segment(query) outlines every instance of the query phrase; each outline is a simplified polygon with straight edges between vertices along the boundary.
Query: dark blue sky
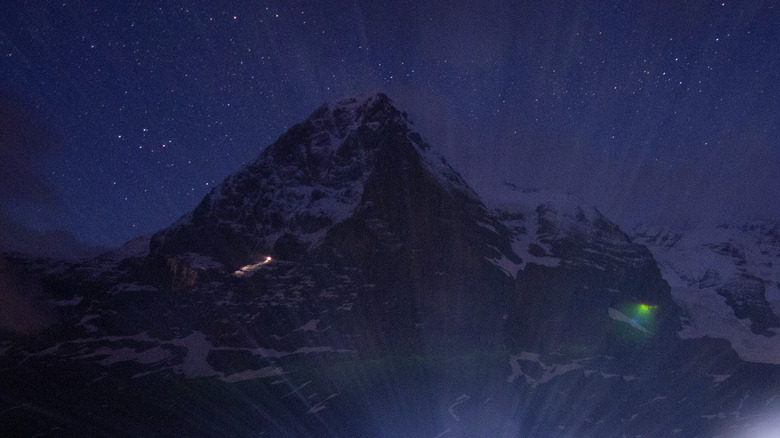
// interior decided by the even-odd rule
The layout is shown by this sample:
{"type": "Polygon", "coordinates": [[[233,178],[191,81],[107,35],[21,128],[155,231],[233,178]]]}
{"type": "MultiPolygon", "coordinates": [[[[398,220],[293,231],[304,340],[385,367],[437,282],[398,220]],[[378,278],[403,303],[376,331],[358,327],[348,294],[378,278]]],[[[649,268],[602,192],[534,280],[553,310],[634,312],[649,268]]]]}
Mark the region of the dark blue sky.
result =
{"type": "Polygon", "coordinates": [[[482,2],[477,6],[384,1],[380,2],[245,2],[184,5],[177,2],[123,2],[105,6],[100,2],[6,2],[0,18],[0,186],[2,222],[43,230],[63,229],[92,244],[112,245],[165,227],[196,205],[208,190],[324,102],[380,90],[410,112],[421,131],[477,189],[487,192],[504,179],[520,185],[574,191],[621,223],[641,217],[652,221],[763,218],[780,218],[780,60],[780,11],[773,1],[605,2],[482,2]]]}

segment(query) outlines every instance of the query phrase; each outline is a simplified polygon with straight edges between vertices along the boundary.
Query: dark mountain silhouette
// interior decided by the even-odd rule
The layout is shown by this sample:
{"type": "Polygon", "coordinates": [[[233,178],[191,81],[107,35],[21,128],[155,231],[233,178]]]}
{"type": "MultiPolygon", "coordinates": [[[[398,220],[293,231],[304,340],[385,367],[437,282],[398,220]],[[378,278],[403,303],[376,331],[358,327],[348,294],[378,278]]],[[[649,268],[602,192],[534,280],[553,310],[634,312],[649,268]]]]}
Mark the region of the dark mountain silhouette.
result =
{"type": "MultiPolygon", "coordinates": [[[[2,269],[37,285],[36,300],[57,309],[57,320],[34,335],[6,332],[2,335],[0,422],[4,434],[110,435],[353,436],[706,436],[758,426],[764,413],[778,409],[779,366],[742,361],[723,338],[680,339],[687,310],[678,306],[651,252],[594,209],[561,199],[543,199],[512,188],[509,202],[488,206],[431,146],[384,93],[323,106],[262,151],[259,157],[214,188],[192,212],[150,238],[147,252],[137,242],[89,261],[64,263],[7,255],[2,269]]],[[[771,330],[771,309],[746,306],[745,313],[762,316],[760,330],[771,330]]],[[[739,293],[719,292],[736,304],[739,293]]]]}

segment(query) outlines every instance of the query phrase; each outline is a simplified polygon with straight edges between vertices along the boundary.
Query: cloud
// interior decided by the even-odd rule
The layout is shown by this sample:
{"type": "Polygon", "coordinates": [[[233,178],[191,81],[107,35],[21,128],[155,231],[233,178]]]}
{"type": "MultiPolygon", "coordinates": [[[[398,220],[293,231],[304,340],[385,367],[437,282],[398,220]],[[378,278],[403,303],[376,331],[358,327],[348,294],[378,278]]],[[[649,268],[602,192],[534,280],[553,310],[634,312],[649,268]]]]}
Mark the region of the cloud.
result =
{"type": "Polygon", "coordinates": [[[26,275],[9,261],[0,259],[0,330],[10,331],[17,334],[30,335],[38,332],[56,322],[56,312],[47,301],[38,280],[26,275]]]}
{"type": "Polygon", "coordinates": [[[61,205],[60,193],[45,177],[41,169],[41,163],[55,153],[55,148],[62,143],[61,135],[52,128],[41,111],[25,103],[21,98],[0,89],[0,199],[31,202],[51,207],[61,205]]]}
{"type": "Polygon", "coordinates": [[[107,248],[89,245],[79,241],[69,232],[58,230],[41,233],[14,220],[0,210],[0,248],[0,252],[16,252],[35,256],[46,257],[63,260],[69,260],[96,256],[107,250],[107,248]]]}

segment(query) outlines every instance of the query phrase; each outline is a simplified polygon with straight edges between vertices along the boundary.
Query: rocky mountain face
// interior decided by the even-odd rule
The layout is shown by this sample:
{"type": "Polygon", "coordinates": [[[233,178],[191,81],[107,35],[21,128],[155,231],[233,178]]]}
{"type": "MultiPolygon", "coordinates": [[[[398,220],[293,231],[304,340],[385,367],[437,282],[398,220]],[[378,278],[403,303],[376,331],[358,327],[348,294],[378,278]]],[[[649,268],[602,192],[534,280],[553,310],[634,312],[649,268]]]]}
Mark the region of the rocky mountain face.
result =
{"type": "MultiPolygon", "coordinates": [[[[780,408],[780,367],[736,353],[724,336],[686,336],[693,314],[669,277],[678,258],[659,259],[655,243],[670,240],[643,234],[633,239],[597,211],[562,197],[507,188],[500,201],[486,204],[431,146],[384,94],[322,106],[209,193],[197,208],[163,231],[91,260],[68,264],[7,254],[3,259],[2,305],[37,317],[0,325],[0,431],[3,435],[114,436],[134,435],[247,436],[714,436],[764,428],[780,408]]],[[[735,311],[736,317],[753,321],[752,334],[769,340],[777,316],[766,302],[768,283],[748,270],[737,276],[704,275],[698,280],[735,311]]]]}
{"type": "Polygon", "coordinates": [[[510,277],[496,276],[489,258],[518,258],[512,253],[503,226],[491,216],[474,192],[442,158],[436,155],[385,95],[380,94],[361,101],[347,101],[332,109],[324,105],[303,123],[292,128],[253,162],[213,190],[193,212],[151,239],[149,263],[156,266],[155,272],[170,270],[174,283],[188,288],[198,275],[189,259],[193,253],[203,262],[230,272],[272,257],[273,265],[285,264],[306,269],[315,266],[353,280],[360,278],[373,289],[359,304],[369,326],[380,324],[376,347],[422,348],[423,343],[483,342],[498,343],[497,325],[512,288],[510,277]],[[482,339],[489,331],[491,340],[482,339]],[[479,224],[490,224],[492,231],[479,224]],[[484,297],[474,301],[475,294],[484,297]]]}

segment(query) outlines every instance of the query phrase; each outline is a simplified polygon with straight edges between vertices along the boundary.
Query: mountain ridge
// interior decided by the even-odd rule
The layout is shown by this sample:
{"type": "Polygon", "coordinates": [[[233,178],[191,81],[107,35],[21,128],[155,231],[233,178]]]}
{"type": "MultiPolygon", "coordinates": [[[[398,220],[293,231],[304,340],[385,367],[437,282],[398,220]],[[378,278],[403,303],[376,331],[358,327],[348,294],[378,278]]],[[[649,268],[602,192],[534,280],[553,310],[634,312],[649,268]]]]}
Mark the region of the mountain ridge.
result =
{"type": "MultiPolygon", "coordinates": [[[[224,249],[216,257],[234,268],[268,254],[279,257],[290,256],[274,246],[279,239],[291,233],[300,239],[301,249],[318,245],[329,228],[351,215],[359,202],[363,188],[380,159],[383,149],[397,148],[393,153],[418,155],[442,180],[471,190],[461,177],[438,156],[434,156],[420,134],[413,130],[404,113],[395,108],[385,94],[379,93],[362,102],[350,98],[331,108],[326,104],[315,110],[307,120],[294,126],[263,151],[256,160],[226,178],[224,182],[213,189],[193,211],[185,215],[169,228],[152,236],[151,253],[170,252],[171,241],[197,241],[196,236],[190,235],[177,238],[176,234],[189,225],[207,226],[218,234],[220,240],[230,241],[230,251],[237,255],[228,255],[224,249]],[[392,141],[374,146],[387,130],[402,137],[402,142],[396,145],[392,141]],[[245,240],[252,240],[250,245],[240,243],[245,240]]],[[[221,242],[208,242],[213,247],[219,247],[221,242]]],[[[209,249],[204,246],[199,249],[208,255],[209,249]]]]}

